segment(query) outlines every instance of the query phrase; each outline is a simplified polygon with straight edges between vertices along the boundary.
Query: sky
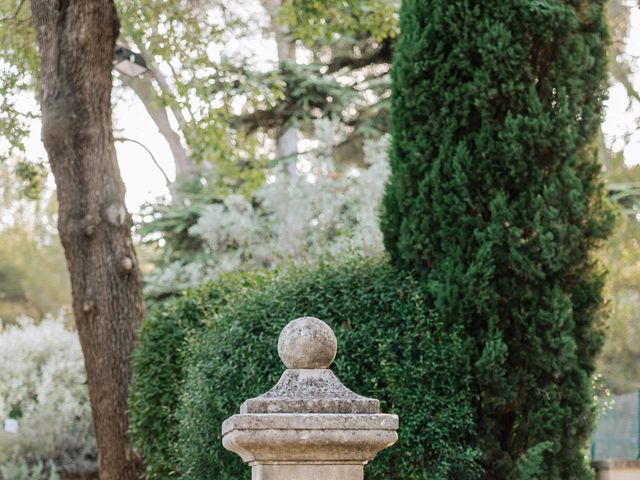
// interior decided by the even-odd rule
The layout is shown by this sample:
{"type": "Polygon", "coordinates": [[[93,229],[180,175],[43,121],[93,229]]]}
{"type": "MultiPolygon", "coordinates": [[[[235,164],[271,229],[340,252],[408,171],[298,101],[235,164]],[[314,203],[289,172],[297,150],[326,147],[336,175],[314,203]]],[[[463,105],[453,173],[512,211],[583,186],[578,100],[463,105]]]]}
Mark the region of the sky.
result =
{"type": "MultiPolygon", "coordinates": [[[[632,108],[628,109],[628,99],[624,87],[619,84],[611,88],[609,92],[609,98],[605,105],[606,113],[603,128],[608,144],[616,151],[624,150],[625,164],[634,165],[640,164],[640,131],[636,131],[637,126],[635,120],[640,117],[640,107],[639,102],[634,102],[632,108]],[[625,145],[625,136],[628,143],[625,145]]],[[[636,66],[635,84],[636,89],[640,91],[640,8],[634,7],[631,11],[631,28],[627,46],[627,55],[635,57],[636,66]]]]}
{"type": "MultiPolygon", "coordinates": [[[[121,173],[127,189],[126,202],[130,211],[137,212],[145,202],[152,202],[168,194],[163,174],[155,165],[149,153],[141,146],[132,142],[117,142],[116,147],[121,173]]],[[[175,173],[169,149],[164,139],[158,132],[142,104],[131,91],[117,91],[119,99],[115,106],[113,114],[114,118],[115,136],[133,139],[145,145],[152,153],[158,163],[170,179],[174,178],[175,173]]],[[[607,142],[616,151],[624,149],[626,164],[640,164],[640,132],[634,130],[635,120],[640,117],[640,106],[636,101],[631,111],[628,110],[628,100],[625,90],[620,84],[611,88],[609,99],[606,103],[606,114],[603,128],[607,142]]],[[[38,121],[34,121],[31,133],[25,143],[27,158],[46,160],[46,153],[40,139],[40,126],[38,121]]],[[[640,59],[640,9],[636,7],[632,9],[631,22],[631,30],[627,53],[640,59]]],[[[275,42],[266,42],[258,40],[251,42],[256,55],[267,60],[275,58],[275,42]]],[[[635,80],[636,87],[640,88],[640,68],[636,68],[637,73],[635,80]]],[[[26,103],[31,102],[35,105],[35,100],[24,99],[26,103]]]]}

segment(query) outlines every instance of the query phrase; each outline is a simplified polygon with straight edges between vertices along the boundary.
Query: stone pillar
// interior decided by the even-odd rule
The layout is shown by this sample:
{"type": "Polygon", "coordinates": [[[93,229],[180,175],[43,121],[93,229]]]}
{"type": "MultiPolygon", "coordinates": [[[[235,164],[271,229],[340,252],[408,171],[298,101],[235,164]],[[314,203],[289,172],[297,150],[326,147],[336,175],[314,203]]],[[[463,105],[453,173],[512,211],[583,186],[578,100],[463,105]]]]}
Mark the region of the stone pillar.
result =
{"type": "Polygon", "coordinates": [[[326,323],[311,317],[303,317],[290,322],[281,332],[278,342],[278,354],[287,368],[276,385],[264,395],[244,401],[239,414],[228,418],[222,425],[223,444],[225,448],[238,454],[252,469],[252,480],[363,480],[363,466],[379,452],[397,441],[398,416],[379,413],[379,400],[359,396],[345,387],[329,368],[336,355],[337,343],[334,333],[326,323]]]}

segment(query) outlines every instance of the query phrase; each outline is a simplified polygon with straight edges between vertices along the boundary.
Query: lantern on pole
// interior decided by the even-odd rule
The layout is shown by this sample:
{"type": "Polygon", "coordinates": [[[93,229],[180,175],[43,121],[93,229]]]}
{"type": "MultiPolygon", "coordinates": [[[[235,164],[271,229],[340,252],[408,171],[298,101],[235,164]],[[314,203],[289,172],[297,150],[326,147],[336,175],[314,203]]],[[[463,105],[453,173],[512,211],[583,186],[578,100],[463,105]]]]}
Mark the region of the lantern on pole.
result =
{"type": "Polygon", "coordinates": [[[132,51],[122,46],[116,45],[114,52],[113,65],[116,70],[130,77],[136,77],[143,74],[149,70],[145,61],[141,54],[132,51]]]}

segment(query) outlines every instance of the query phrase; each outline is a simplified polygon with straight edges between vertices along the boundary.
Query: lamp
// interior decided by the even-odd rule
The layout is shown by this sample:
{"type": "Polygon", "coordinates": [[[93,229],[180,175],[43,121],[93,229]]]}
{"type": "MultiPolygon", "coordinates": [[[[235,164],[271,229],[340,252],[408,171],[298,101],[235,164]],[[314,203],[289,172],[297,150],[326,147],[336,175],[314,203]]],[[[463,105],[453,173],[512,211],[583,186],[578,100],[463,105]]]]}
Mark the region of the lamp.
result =
{"type": "Polygon", "coordinates": [[[116,70],[130,77],[135,77],[143,74],[149,70],[143,57],[138,53],[136,53],[120,45],[116,45],[114,52],[113,65],[116,70]]]}

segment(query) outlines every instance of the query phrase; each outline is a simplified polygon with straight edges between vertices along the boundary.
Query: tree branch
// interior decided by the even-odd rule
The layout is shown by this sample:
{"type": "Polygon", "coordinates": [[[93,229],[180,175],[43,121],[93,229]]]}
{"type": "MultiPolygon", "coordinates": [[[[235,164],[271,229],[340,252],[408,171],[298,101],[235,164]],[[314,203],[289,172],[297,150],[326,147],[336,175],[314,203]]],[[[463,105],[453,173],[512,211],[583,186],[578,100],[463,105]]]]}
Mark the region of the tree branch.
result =
{"type": "Polygon", "coordinates": [[[136,144],[140,146],[148,153],[152,160],[155,165],[164,177],[167,187],[170,187],[172,183],[164,170],[158,162],[152,152],[141,142],[137,140],[125,137],[116,137],[113,141],[122,142],[131,142],[136,144]]]}
{"type": "Polygon", "coordinates": [[[372,64],[391,63],[392,55],[393,39],[385,39],[380,46],[380,47],[369,54],[357,57],[351,56],[335,56],[327,65],[327,69],[326,73],[334,73],[345,68],[356,69],[363,68],[372,64]]]}
{"type": "Polygon", "coordinates": [[[16,19],[24,5],[26,0],[21,0],[13,14],[0,18],[0,22],[2,22],[16,19]]]}
{"type": "Polygon", "coordinates": [[[190,177],[193,173],[191,163],[179,135],[172,127],[165,107],[153,88],[151,76],[143,76],[141,77],[129,78],[123,79],[123,83],[127,86],[131,87],[142,102],[150,116],[158,128],[159,133],[164,137],[168,144],[172,153],[176,169],[176,181],[190,177]]]}
{"type": "MultiPolygon", "coordinates": [[[[144,56],[149,66],[149,73],[155,80],[163,95],[164,95],[168,98],[176,98],[164,75],[160,71],[156,63],[154,62],[153,57],[146,49],[139,47],[141,52],[144,56]]],[[[168,102],[168,106],[172,112],[178,123],[180,128],[183,132],[188,128],[188,124],[181,110],[175,107],[175,102],[168,102]]],[[[168,64],[173,72],[173,69],[170,63],[168,64]]]]}

